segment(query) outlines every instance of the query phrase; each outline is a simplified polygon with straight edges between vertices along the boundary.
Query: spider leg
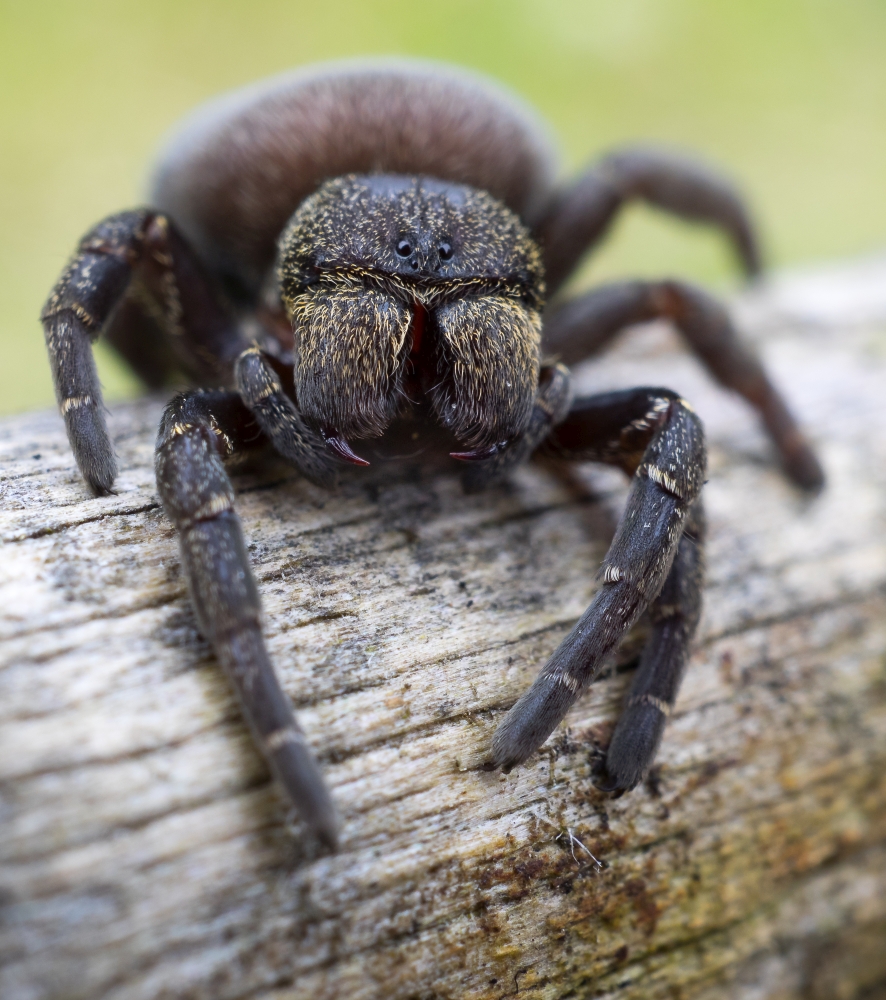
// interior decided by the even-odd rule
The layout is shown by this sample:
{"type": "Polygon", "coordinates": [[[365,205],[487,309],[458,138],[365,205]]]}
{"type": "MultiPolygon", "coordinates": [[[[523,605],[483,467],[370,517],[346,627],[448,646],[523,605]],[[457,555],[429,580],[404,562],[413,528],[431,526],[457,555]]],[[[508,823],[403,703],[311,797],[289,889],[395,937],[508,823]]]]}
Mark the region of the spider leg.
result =
{"type": "MultiPolygon", "coordinates": [[[[87,233],[52,292],[41,313],[58,401],[72,448],[83,476],[96,493],[109,493],[118,470],[107,430],[100,388],[90,346],[124,299],[134,274],[142,298],[150,302],[175,343],[180,360],[193,374],[223,382],[237,356],[245,346],[233,317],[228,313],[192,251],[164,216],[145,208],[110,216],[87,233]]],[[[115,342],[122,343],[124,356],[139,357],[115,323],[115,342]]],[[[154,382],[159,374],[153,366],[143,364],[144,373],[154,382]]]]}
{"type": "Polygon", "coordinates": [[[548,291],[552,295],[573,271],[583,253],[602,239],[622,206],[629,200],[639,199],[688,220],[706,222],[720,227],[730,239],[747,275],[752,278],[761,272],[761,256],[754,225],[744,201],[730,182],[697,162],[664,151],[648,148],[629,148],[613,152],[592,166],[566,189],[558,193],[534,230],[544,249],[548,291]]]}
{"type": "MultiPolygon", "coordinates": [[[[660,597],[686,531],[696,523],[692,516],[705,475],[705,452],[702,425],[687,403],[666,389],[636,389],[578,400],[564,422],[553,431],[545,449],[566,457],[608,461],[636,470],[624,512],[601,569],[603,586],[588,609],[556,650],[531,687],[512,708],[493,736],[490,766],[507,771],[521,763],[545,741],[645,609],[660,597]]],[[[665,664],[660,670],[648,668],[657,675],[674,674],[674,694],[695,622],[687,612],[687,626],[671,639],[670,633],[652,637],[651,662],[665,664]]],[[[635,734],[630,727],[620,742],[619,770],[612,780],[630,781],[647,766],[655,749],[655,739],[631,757],[635,734]]],[[[682,585],[685,575],[678,565],[676,576],[682,585]]],[[[648,699],[637,704],[656,707],[648,699]]]]}
{"type": "MultiPolygon", "coordinates": [[[[642,779],[655,757],[667,719],[675,703],[701,611],[704,572],[703,553],[705,522],[701,497],[695,501],[686,522],[671,568],[660,593],[648,608],[652,628],[634,678],[627,704],[614,732],[598,787],[606,791],[630,790],[642,779]]],[[[641,462],[655,425],[655,405],[649,408],[650,390],[640,389],[603,394],[578,400],[568,415],[545,442],[545,451],[566,459],[595,461],[617,465],[632,475],[641,462]],[[641,418],[635,416],[646,407],[647,411],[641,418]]],[[[664,390],[653,390],[652,397],[672,395],[664,390]]]]}
{"type": "Polygon", "coordinates": [[[576,362],[599,350],[628,325],[660,318],[670,319],[683,335],[691,349],[720,384],[744,397],[758,412],[780,455],[785,472],[798,485],[807,489],[819,489],[825,480],[823,470],[781,394],[772,383],[755,351],[739,337],[724,307],[700,289],[675,281],[629,281],[602,286],[559,307],[545,318],[544,337],[545,350],[562,358],[567,364],[576,362]]]}
{"type": "Polygon", "coordinates": [[[703,550],[705,523],[701,499],[694,504],[683,531],[671,569],[660,594],[649,606],[651,633],[642,654],[624,711],[619,719],[608,750],[603,773],[598,775],[597,786],[606,791],[629,790],[640,782],[654,760],[667,720],[674,706],[701,612],[704,573],[703,550]]]}
{"type": "Polygon", "coordinates": [[[261,429],[271,441],[275,449],[309,479],[319,485],[329,486],[335,482],[335,463],[322,436],[305,422],[292,399],[284,390],[282,383],[270,360],[255,344],[240,355],[235,366],[236,383],[242,399],[261,429]]]}
{"type": "Polygon", "coordinates": [[[148,307],[144,296],[135,293],[137,282],[131,283],[103,329],[101,336],[123,360],[149,390],[159,392],[165,390],[168,397],[170,386],[181,380],[182,365],[175,348],[163,325],[158,320],[157,311],[152,302],[148,307]]]}
{"type": "Polygon", "coordinates": [[[337,826],[335,811],[315,761],[271,665],[261,633],[259,600],[234,503],[234,492],[221,460],[241,449],[263,443],[252,416],[236,393],[218,390],[197,392],[177,397],[168,405],[161,425],[156,454],[157,484],[165,510],[179,531],[183,563],[199,625],[234,684],[246,720],[271,769],[314,834],[328,846],[335,847],[337,826]]]}

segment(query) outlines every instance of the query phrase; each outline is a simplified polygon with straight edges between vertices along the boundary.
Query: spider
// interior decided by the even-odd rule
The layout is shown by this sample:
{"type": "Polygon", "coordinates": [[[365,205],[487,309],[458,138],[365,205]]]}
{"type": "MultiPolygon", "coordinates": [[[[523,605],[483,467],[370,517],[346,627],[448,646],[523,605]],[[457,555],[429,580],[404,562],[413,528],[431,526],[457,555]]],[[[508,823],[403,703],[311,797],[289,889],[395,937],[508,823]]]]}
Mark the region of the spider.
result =
{"type": "Polygon", "coordinates": [[[268,444],[311,481],[332,487],[341,462],[366,465],[350,442],[384,435],[397,421],[418,429],[442,426],[470,491],[494,482],[540,449],[564,459],[613,464],[633,478],[625,509],[600,572],[602,585],[590,606],[498,727],[485,766],[510,771],[542,745],[642,613],[648,611],[652,626],[630,693],[595,781],[602,790],[620,794],[640,782],[654,759],[700,615],[704,522],[700,496],[706,465],[703,427],[688,402],[667,388],[645,387],[571,399],[567,367],[602,350],[625,326],[654,318],[669,319],[717,380],[756,407],[791,480],[809,490],[821,486],[823,471],[776,388],[721,306],[704,291],[677,280],[610,283],[568,300],[557,294],[586,252],[601,240],[624,203],[636,198],[682,217],[721,227],[749,277],[760,272],[758,241],[743,201],[726,181],[693,162],[649,148],[627,148],[608,154],[567,185],[555,186],[552,147],[532,113],[492,83],[452,68],[413,62],[318,67],[276,78],[209,103],[189,118],[160,154],[147,207],[111,215],[87,233],[47,301],[42,317],[60,411],[81,473],[96,495],[111,493],[117,471],[90,345],[102,332],[148,386],[159,387],[183,376],[199,387],[176,396],[165,409],[156,449],[157,484],[164,509],[179,531],[182,560],[199,626],[232,680],[255,740],[304,822],[320,842],[335,847],[338,823],[331,798],[268,657],[260,629],[259,603],[224,461],[268,444]]]}

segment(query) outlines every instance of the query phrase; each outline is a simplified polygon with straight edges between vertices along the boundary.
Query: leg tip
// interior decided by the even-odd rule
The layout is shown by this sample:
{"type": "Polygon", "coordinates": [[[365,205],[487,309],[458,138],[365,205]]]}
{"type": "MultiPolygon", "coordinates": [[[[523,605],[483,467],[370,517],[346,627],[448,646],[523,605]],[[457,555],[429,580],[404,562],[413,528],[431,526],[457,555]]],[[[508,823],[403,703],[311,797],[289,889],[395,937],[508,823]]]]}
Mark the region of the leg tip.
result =
{"type": "Polygon", "coordinates": [[[654,761],[664,730],[666,718],[663,712],[653,705],[641,703],[629,705],[620,719],[605,759],[601,761],[594,777],[594,784],[601,791],[621,795],[635,788],[643,779],[654,761]]]}
{"type": "Polygon", "coordinates": [[[89,487],[96,496],[107,496],[115,493],[113,487],[117,474],[117,466],[112,454],[108,459],[88,463],[78,462],[81,472],[89,487]]]}
{"type": "Polygon", "coordinates": [[[490,755],[480,767],[486,771],[498,771],[504,774],[509,774],[514,768],[523,762],[529,754],[524,754],[508,744],[505,740],[497,740],[494,737],[490,755]]]}
{"type": "Polygon", "coordinates": [[[293,737],[269,752],[266,747],[267,760],[302,822],[309,837],[326,851],[334,853],[339,843],[339,826],[338,815],[328,789],[323,779],[316,761],[304,742],[302,735],[293,722],[281,731],[293,737]]]}
{"type": "Polygon", "coordinates": [[[308,824],[310,832],[324,853],[334,853],[338,850],[339,844],[339,827],[333,816],[331,822],[325,821],[318,824],[313,822],[308,824]]]}
{"type": "Polygon", "coordinates": [[[635,780],[612,774],[608,769],[606,761],[602,760],[597,765],[592,775],[592,783],[597,790],[608,794],[613,798],[619,798],[634,788],[639,783],[639,779],[635,780]]]}
{"type": "Polygon", "coordinates": [[[571,685],[565,685],[560,682],[560,674],[543,671],[507,714],[493,735],[488,762],[491,769],[498,769],[505,773],[522,764],[546,742],[577,697],[578,689],[571,685]]]}
{"type": "Polygon", "coordinates": [[[96,406],[84,405],[66,412],[64,416],[66,428],[75,458],[82,475],[94,493],[99,496],[107,495],[113,492],[113,485],[118,472],[116,460],[111,442],[106,429],[103,416],[96,406]]]}
{"type": "Polygon", "coordinates": [[[817,494],[825,487],[826,477],[823,469],[817,458],[810,448],[806,448],[801,452],[786,459],[784,465],[786,473],[793,483],[810,494],[817,494]]]}
{"type": "Polygon", "coordinates": [[[116,467],[109,470],[103,470],[97,475],[91,471],[88,472],[81,469],[88,485],[95,496],[99,497],[113,495],[117,492],[113,489],[113,485],[116,478],[116,467]]]}
{"type": "Polygon", "coordinates": [[[287,788],[288,796],[295,809],[296,818],[303,838],[311,855],[332,854],[336,853],[340,845],[340,827],[337,813],[324,790],[321,796],[324,801],[307,803],[303,801],[294,802],[291,790],[287,788]]]}
{"type": "Polygon", "coordinates": [[[825,483],[825,473],[814,451],[799,428],[793,424],[786,431],[772,432],[774,440],[779,452],[784,472],[795,485],[808,492],[815,493],[821,490],[825,483]]]}

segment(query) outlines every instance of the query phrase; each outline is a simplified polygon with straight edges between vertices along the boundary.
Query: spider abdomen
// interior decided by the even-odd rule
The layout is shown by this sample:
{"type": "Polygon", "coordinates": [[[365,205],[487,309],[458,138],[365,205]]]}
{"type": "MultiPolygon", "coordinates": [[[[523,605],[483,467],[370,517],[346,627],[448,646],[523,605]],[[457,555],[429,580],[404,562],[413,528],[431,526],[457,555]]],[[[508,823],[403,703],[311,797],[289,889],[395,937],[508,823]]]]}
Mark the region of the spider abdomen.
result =
{"type": "Polygon", "coordinates": [[[191,114],[161,153],[152,184],[151,203],[171,215],[207,264],[255,295],[275,256],[276,239],[295,209],[326,180],[355,172],[433,176],[486,191],[530,221],[547,201],[552,187],[554,158],[546,132],[528,109],[489,82],[453,68],[406,62],[323,66],[284,75],[213,101],[191,114]]]}

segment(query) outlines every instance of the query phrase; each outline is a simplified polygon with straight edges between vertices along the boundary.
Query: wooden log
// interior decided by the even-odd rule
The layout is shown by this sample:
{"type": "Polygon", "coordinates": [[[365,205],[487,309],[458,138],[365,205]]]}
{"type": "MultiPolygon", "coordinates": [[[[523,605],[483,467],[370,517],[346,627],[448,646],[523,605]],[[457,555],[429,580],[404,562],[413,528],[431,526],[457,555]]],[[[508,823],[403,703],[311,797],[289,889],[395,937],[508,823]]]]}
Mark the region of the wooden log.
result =
{"type": "Polygon", "coordinates": [[[117,495],[92,499],[76,473],[58,416],[41,412],[0,422],[3,551],[0,563],[1,996],[6,1000],[205,998],[398,1000],[597,997],[886,997],[886,313],[886,260],[788,277],[734,303],[739,321],[760,347],[823,454],[830,485],[816,500],[799,496],[782,478],[750,412],[714,386],[664,326],[635,329],[606,358],[578,372],[581,389],[665,383],[693,400],[706,422],[711,444],[709,577],[700,640],[652,775],[644,786],[617,800],[595,791],[590,779],[593,754],[605,745],[630,676],[635,639],[539,753],[509,777],[463,769],[586,605],[626,489],[617,474],[589,466],[563,471],[535,464],[487,495],[463,497],[455,472],[421,471],[411,460],[350,478],[337,495],[326,494],[278,466],[237,476],[238,501],[262,595],[270,653],[332,787],[345,826],[339,854],[313,858],[245,732],[229,688],[196,628],[182,580],[176,539],[158,504],[151,464],[161,400],[114,407],[111,422],[122,468],[117,495]]]}

